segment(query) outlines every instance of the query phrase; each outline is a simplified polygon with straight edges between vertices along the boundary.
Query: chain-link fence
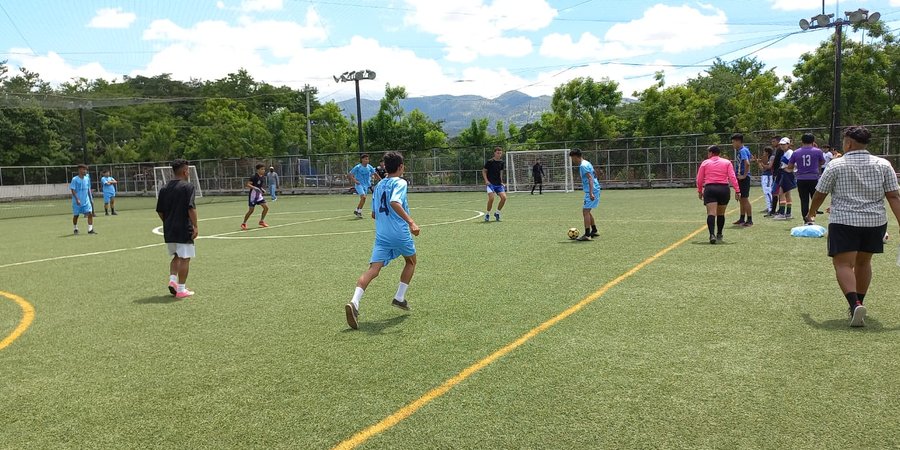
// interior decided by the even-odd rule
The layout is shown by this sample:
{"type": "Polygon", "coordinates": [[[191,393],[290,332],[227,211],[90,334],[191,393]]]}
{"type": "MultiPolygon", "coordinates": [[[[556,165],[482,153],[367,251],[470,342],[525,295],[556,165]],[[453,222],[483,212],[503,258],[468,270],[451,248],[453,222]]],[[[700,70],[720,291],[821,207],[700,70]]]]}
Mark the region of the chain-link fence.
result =
{"type": "MultiPolygon", "coordinates": [[[[729,133],[716,135],[686,135],[641,137],[586,141],[567,141],[508,145],[507,151],[567,148],[581,148],[585,157],[595,165],[605,188],[630,187],[671,187],[691,185],[699,165],[705,157],[707,145],[718,144],[726,157],[732,156],[729,133]]],[[[259,158],[190,161],[196,166],[204,195],[228,195],[243,192],[247,178],[254,173],[256,164],[274,167],[281,180],[280,190],[284,193],[318,193],[339,192],[351,187],[347,173],[359,160],[357,153],[343,153],[259,158]]],[[[468,190],[481,186],[483,162],[492,156],[493,147],[485,146],[444,148],[421,151],[404,151],[407,178],[413,190],[468,190]]],[[[67,185],[78,169],[73,166],[46,166],[0,167],[0,202],[40,197],[46,192],[57,195],[67,195],[67,185]]],[[[99,187],[100,173],[107,169],[118,182],[117,189],[120,194],[154,196],[153,166],[167,166],[167,161],[123,164],[97,164],[90,167],[93,182],[99,187]]],[[[874,137],[869,146],[870,153],[888,158],[896,168],[900,163],[900,123],[868,126],[874,137]]],[[[760,155],[773,136],[788,136],[796,143],[803,132],[812,132],[821,138],[826,128],[807,128],[790,130],[769,130],[745,133],[745,143],[755,155],[760,155]]],[[[372,166],[377,165],[380,152],[372,151],[372,166]]]]}

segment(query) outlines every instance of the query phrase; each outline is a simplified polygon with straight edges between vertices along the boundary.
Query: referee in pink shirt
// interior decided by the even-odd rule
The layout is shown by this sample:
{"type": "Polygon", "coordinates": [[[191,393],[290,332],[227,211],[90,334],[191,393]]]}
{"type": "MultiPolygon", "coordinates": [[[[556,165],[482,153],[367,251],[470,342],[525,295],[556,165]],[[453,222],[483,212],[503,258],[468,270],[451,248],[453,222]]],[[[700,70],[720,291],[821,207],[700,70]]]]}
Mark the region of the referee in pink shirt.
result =
{"type": "Polygon", "coordinates": [[[740,195],[741,191],[731,162],[726,159],[720,158],[720,150],[717,146],[713,145],[708,148],[708,158],[702,162],[699,168],[696,180],[699,198],[704,201],[707,211],[707,224],[709,232],[709,241],[711,245],[722,241],[725,222],[725,212],[731,196],[729,187],[729,183],[734,187],[736,197],[740,195]]]}

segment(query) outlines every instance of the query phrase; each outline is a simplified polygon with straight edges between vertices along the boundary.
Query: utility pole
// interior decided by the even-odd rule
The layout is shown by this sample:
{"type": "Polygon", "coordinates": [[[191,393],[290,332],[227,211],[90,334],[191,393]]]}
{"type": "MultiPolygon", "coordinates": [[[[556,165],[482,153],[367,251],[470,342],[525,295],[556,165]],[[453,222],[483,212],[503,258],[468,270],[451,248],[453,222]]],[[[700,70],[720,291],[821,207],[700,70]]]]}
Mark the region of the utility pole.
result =
{"type": "Polygon", "coordinates": [[[306,108],[307,130],[307,143],[308,151],[307,156],[311,155],[312,151],[311,123],[310,114],[310,86],[306,84],[305,88],[306,92],[306,108]]]}
{"type": "Polygon", "coordinates": [[[87,145],[85,125],[84,118],[84,108],[79,108],[80,127],[81,135],[81,142],[83,157],[83,164],[88,164],[88,160],[87,145]]]}

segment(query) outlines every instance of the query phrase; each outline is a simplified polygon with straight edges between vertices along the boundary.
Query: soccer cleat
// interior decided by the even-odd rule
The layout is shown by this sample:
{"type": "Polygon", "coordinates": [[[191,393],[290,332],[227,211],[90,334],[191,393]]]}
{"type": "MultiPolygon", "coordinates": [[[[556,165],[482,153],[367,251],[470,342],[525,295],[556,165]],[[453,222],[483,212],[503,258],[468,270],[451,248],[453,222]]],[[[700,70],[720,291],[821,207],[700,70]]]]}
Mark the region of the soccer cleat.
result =
{"type": "Polygon", "coordinates": [[[110,216],[109,211],[105,211],[105,216],[109,216],[109,214],[110,216]]]}
{"type": "Polygon", "coordinates": [[[393,299],[391,303],[391,305],[398,308],[409,312],[410,308],[407,301],[403,300],[393,299]]]}
{"type": "Polygon", "coordinates": [[[270,226],[264,221],[259,221],[258,225],[262,228],[266,228],[270,226]]]}
{"type": "Polygon", "coordinates": [[[591,241],[592,239],[590,235],[585,234],[575,239],[577,241],[591,241]]]}
{"type": "Polygon", "coordinates": [[[486,213],[484,216],[484,222],[489,222],[490,218],[490,213],[486,213]]]}
{"type": "Polygon", "coordinates": [[[112,211],[111,215],[118,215],[116,211],[112,211]]]}
{"type": "Polygon", "coordinates": [[[358,329],[358,316],[359,314],[357,309],[351,302],[345,305],[346,320],[349,326],[354,330],[358,329]]]}
{"type": "Polygon", "coordinates": [[[598,237],[599,237],[599,233],[596,231],[592,231],[589,235],[591,238],[598,237]]]}
{"type": "Polygon", "coordinates": [[[169,291],[173,296],[177,294],[177,283],[173,281],[170,280],[168,284],[168,289],[169,291]]]}
{"type": "Polygon", "coordinates": [[[859,302],[857,302],[851,312],[850,325],[852,327],[865,327],[865,319],[867,311],[864,305],[859,302]]]}
{"type": "Polygon", "coordinates": [[[717,233],[716,238],[717,243],[722,243],[723,241],[723,236],[722,234],[718,234],[717,233]]]}
{"type": "Polygon", "coordinates": [[[247,230],[247,226],[246,223],[242,223],[240,227],[241,230],[247,230]]]}
{"type": "Polygon", "coordinates": [[[354,211],[354,215],[358,218],[362,218],[362,215],[360,211],[354,211]]]}
{"type": "Polygon", "coordinates": [[[767,211],[767,213],[763,215],[763,217],[768,218],[772,218],[775,216],[771,213],[768,213],[767,211]]]}
{"type": "Polygon", "coordinates": [[[772,217],[773,220],[777,220],[781,221],[788,220],[788,217],[784,214],[777,214],[772,217]]]}
{"type": "Polygon", "coordinates": [[[740,220],[733,222],[732,225],[742,225],[746,222],[743,220],[740,220]]]}
{"type": "Polygon", "coordinates": [[[709,243],[715,245],[717,242],[717,238],[715,234],[710,234],[709,237],[709,243]]]}
{"type": "Polygon", "coordinates": [[[94,230],[92,229],[88,231],[88,234],[90,234],[94,235],[99,234],[94,230]]]}
{"type": "Polygon", "coordinates": [[[747,228],[747,227],[751,227],[753,226],[753,222],[746,222],[741,225],[741,226],[747,228]]]}
{"type": "Polygon", "coordinates": [[[180,291],[176,292],[175,297],[179,299],[188,298],[194,295],[194,292],[186,289],[184,291],[180,291]]]}
{"type": "Polygon", "coordinates": [[[74,229],[73,233],[75,234],[73,235],[77,235],[79,234],[79,230],[78,229],[74,229]]]}
{"type": "Polygon", "coordinates": [[[495,217],[495,221],[500,221],[501,219],[500,213],[495,213],[494,216],[495,217]]]}

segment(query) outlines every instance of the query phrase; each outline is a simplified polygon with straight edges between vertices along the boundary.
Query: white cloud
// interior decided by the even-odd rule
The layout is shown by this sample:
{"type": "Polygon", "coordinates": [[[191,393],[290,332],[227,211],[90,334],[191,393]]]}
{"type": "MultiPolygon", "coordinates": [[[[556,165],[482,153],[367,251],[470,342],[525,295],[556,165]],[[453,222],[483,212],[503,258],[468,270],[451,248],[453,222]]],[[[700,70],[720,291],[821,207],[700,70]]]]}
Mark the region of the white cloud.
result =
{"type": "Polygon", "coordinates": [[[427,0],[405,0],[415,10],[405,15],[404,24],[414,26],[426,33],[437,36],[436,40],[445,45],[446,59],[455,62],[472,62],[480,56],[496,56],[519,57],[532,53],[532,42],[528,38],[521,36],[506,36],[508,32],[540,30],[548,26],[558,12],[544,0],[495,0],[490,4],[485,4],[483,0],[459,0],[451,2],[427,0]]]}
{"type": "Polygon", "coordinates": [[[275,11],[283,10],[283,0],[242,0],[241,3],[240,9],[245,12],[275,11]]]}
{"type": "Polygon", "coordinates": [[[109,81],[115,79],[117,75],[109,72],[96,62],[92,62],[79,66],[74,66],[67,62],[58,54],[54,52],[49,52],[45,55],[33,55],[29,49],[13,48],[10,52],[9,58],[11,65],[18,67],[25,67],[30,71],[38,73],[43,81],[53,84],[57,84],[68,81],[74,78],[85,78],[90,80],[101,78],[109,81]]]}
{"type": "Polygon", "coordinates": [[[890,2],[890,6],[895,7],[900,7],[900,0],[891,0],[890,2]]]}
{"type": "Polygon", "coordinates": [[[128,12],[123,12],[121,8],[104,8],[97,10],[96,14],[88,24],[88,27],[95,28],[128,28],[136,19],[136,14],[128,12]]]}
{"type": "Polygon", "coordinates": [[[605,42],[620,42],[636,53],[658,52],[677,53],[717,46],[723,42],[722,36],[728,33],[727,20],[724,11],[705,5],[700,6],[706,10],[711,10],[713,14],[705,14],[699,10],[686,5],[675,7],[658,4],[646,10],[641,18],[627,23],[614,25],[609,29],[604,38],[605,42]]]}
{"type": "Polygon", "coordinates": [[[540,47],[540,55],[542,56],[574,61],[597,60],[605,60],[621,58],[629,56],[637,56],[637,52],[620,42],[603,42],[596,36],[589,32],[584,32],[576,43],[570,35],[555,33],[545,36],[540,47]]]}
{"type": "MultiPolygon", "coordinates": [[[[822,0],[770,0],[772,9],[787,11],[793,11],[808,10],[810,13],[821,12],[822,4],[822,0]]],[[[825,0],[826,7],[835,5],[837,0],[825,0]]],[[[900,3],[898,0],[892,0],[892,2],[900,3]]],[[[826,13],[830,12],[826,8],[826,13]]]]}
{"type": "Polygon", "coordinates": [[[813,44],[793,43],[783,46],[766,48],[756,52],[753,56],[765,63],[767,69],[774,68],[775,72],[779,77],[792,76],[793,69],[802,54],[815,51],[818,46],[813,44]]]}

